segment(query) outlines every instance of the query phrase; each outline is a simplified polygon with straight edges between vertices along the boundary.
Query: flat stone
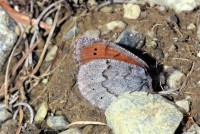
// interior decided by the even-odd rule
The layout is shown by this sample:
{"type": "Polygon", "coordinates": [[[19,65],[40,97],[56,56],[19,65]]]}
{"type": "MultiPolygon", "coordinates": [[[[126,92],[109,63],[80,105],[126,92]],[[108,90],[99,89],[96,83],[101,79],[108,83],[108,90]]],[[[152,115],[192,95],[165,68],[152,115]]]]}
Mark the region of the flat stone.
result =
{"type": "Polygon", "coordinates": [[[167,79],[167,85],[172,89],[180,88],[183,83],[185,79],[186,78],[184,74],[178,70],[176,70],[172,72],[167,79]]]}
{"type": "Polygon", "coordinates": [[[120,96],[112,102],[110,106],[106,109],[105,113],[108,126],[113,129],[114,134],[123,134],[121,133],[128,134],[174,134],[176,130],[183,118],[183,115],[179,110],[174,104],[163,97],[157,94],[151,94],[146,92],[136,91],[134,92],[127,92],[120,96]]]}
{"type": "Polygon", "coordinates": [[[51,128],[57,130],[62,130],[66,128],[69,123],[68,122],[65,116],[48,116],[47,121],[47,125],[51,128]]]}
{"type": "Polygon", "coordinates": [[[46,116],[48,111],[48,107],[47,102],[43,102],[38,109],[36,114],[34,120],[36,123],[41,123],[44,119],[46,116]]]}
{"type": "Polygon", "coordinates": [[[116,28],[124,29],[126,26],[126,24],[122,21],[114,21],[107,23],[106,26],[109,30],[114,30],[116,28]]]}
{"type": "Polygon", "coordinates": [[[100,30],[96,29],[92,30],[89,30],[83,33],[82,37],[95,38],[99,38],[100,34],[100,30]]]}
{"type": "Polygon", "coordinates": [[[136,19],[140,16],[141,10],[139,5],[131,4],[124,4],[123,9],[124,7],[124,18],[132,19],[136,19]]]}
{"type": "Polygon", "coordinates": [[[81,131],[79,129],[75,128],[71,128],[69,129],[64,131],[58,134],[81,134],[81,131]]]}

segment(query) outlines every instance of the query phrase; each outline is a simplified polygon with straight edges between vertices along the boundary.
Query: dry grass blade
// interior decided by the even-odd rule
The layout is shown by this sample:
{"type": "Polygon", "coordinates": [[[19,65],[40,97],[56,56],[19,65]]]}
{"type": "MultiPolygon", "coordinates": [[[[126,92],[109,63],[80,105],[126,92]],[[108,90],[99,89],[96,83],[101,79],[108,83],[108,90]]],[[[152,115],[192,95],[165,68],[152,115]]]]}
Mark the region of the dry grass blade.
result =
{"type": "Polygon", "coordinates": [[[49,43],[52,37],[57,23],[59,15],[59,10],[60,12],[61,5],[59,5],[58,8],[58,10],[57,10],[53,24],[53,25],[47,38],[47,40],[44,47],[43,51],[38,62],[36,66],[32,72],[31,74],[33,75],[37,72],[41,65],[43,60],[48,47],[50,43],[49,43]]]}
{"type": "Polygon", "coordinates": [[[75,125],[104,125],[104,126],[108,124],[106,124],[101,122],[91,121],[76,121],[78,122],[74,122],[68,125],[66,128],[68,128],[75,125]]]}
{"type": "Polygon", "coordinates": [[[3,89],[2,88],[4,88],[4,93],[5,101],[5,107],[8,108],[8,101],[9,97],[8,92],[8,87],[9,83],[8,80],[9,82],[8,78],[9,80],[9,75],[10,65],[12,58],[16,49],[20,43],[23,37],[25,31],[24,30],[21,24],[18,23],[19,29],[20,27],[21,32],[20,36],[17,42],[14,47],[8,60],[8,63],[6,69],[5,79],[4,86],[3,85],[1,89],[2,91],[3,89]]]}
{"type": "MultiPolygon", "coordinates": [[[[19,22],[25,25],[32,25],[32,26],[36,24],[37,23],[36,19],[31,19],[27,16],[21,14],[12,9],[6,2],[6,0],[0,0],[0,4],[9,15],[17,22],[19,22]]],[[[44,29],[48,29],[47,30],[51,29],[51,25],[49,25],[43,22],[40,22],[40,27],[44,29]]]]}

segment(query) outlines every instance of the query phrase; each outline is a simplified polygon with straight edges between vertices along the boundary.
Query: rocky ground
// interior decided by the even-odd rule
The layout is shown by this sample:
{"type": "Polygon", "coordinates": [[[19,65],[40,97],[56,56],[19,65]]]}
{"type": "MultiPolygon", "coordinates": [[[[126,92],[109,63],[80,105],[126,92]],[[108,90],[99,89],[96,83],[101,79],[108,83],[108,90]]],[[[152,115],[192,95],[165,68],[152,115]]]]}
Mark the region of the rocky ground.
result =
{"type": "MultiPolygon", "coordinates": [[[[195,123],[196,129],[192,131],[197,131],[200,123],[199,114],[200,110],[199,107],[200,101],[199,97],[200,77],[199,71],[200,61],[200,47],[199,42],[200,38],[199,19],[199,8],[193,11],[177,13],[172,9],[161,6],[154,6],[152,7],[147,4],[135,5],[132,17],[125,15],[126,7],[121,4],[111,4],[111,5],[103,7],[97,11],[92,9],[92,7],[87,8],[81,5],[76,11],[73,16],[71,15],[56,31],[49,45],[47,54],[37,76],[44,74],[48,67],[52,65],[51,74],[41,78],[40,83],[26,92],[27,101],[36,113],[40,110],[41,119],[35,119],[34,123],[37,126],[31,125],[24,130],[35,133],[46,133],[51,132],[58,133],[65,130],[68,124],[79,121],[84,121],[77,125],[77,129],[68,129],[69,133],[79,133],[88,134],[92,133],[105,134],[111,134],[113,131],[102,123],[106,123],[105,111],[99,109],[90,104],[80,93],[77,84],[77,66],[74,59],[74,44],[76,40],[81,37],[95,37],[115,42],[121,33],[128,30],[133,29],[138,32],[143,34],[145,41],[144,45],[140,47],[135,46],[129,49],[132,53],[136,54],[148,64],[150,68],[150,73],[153,80],[154,93],[163,93],[163,96],[173,103],[180,103],[184,105],[183,119],[180,124],[175,128],[176,133],[182,133],[191,130],[191,126],[195,123]],[[56,126],[55,122],[61,123],[56,126]],[[85,123],[90,125],[83,125],[85,123]]],[[[35,50],[35,54],[40,57],[44,44],[43,40],[35,50]]],[[[10,126],[4,123],[1,127],[1,132],[8,130],[10,126]]],[[[24,124],[29,118],[29,113],[25,109],[24,120],[24,124]]],[[[2,72],[1,79],[4,80],[6,67],[4,67],[2,72]]],[[[13,129],[13,133],[18,129],[17,124],[12,124],[13,129]]],[[[17,58],[11,63],[13,66],[18,62],[17,58]]]]}

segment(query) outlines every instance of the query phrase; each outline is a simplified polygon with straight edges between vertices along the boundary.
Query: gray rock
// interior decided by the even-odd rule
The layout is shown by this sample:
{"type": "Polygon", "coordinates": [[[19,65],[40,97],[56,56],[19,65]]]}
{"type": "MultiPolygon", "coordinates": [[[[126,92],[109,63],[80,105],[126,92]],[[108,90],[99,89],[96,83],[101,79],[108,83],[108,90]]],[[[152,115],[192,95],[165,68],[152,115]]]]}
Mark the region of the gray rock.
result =
{"type": "Polygon", "coordinates": [[[132,4],[128,3],[130,4],[124,4],[123,9],[124,7],[124,18],[132,19],[136,19],[140,16],[141,10],[139,5],[132,4]]]}
{"type": "Polygon", "coordinates": [[[43,121],[47,114],[48,108],[47,102],[43,102],[38,109],[36,114],[34,120],[36,123],[41,123],[43,121]]]}
{"type": "Polygon", "coordinates": [[[178,70],[173,71],[168,77],[167,80],[167,85],[172,89],[180,88],[184,81],[186,77],[183,73],[178,70]]]}
{"type": "Polygon", "coordinates": [[[47,121],[47,125],[51,128],[57,130],[62,130],[66,128],[69,123],[68,122],[65,116],[48,116],[47,121]]]}
{"type": "Polygon", "coordinates": [[[17,34],[15,32],[16,23],[12,20],[8,14],[1,8],[3,7],[0,7],[0,70],[2,70],[2,68],[9,55],[10,54],[15,43],[17,39],[17,34]]]}
{"type": "Polygon", "coordinates": [[[76,128],[71,128],[69,129],[64,131],[58,134],[81,134],[80,130],[76,128]]]}
{"type": "Polygon", "coordinates": [[[187,132],[182,133],[185,134],[200,134],[200,127],[195,123],[191,126],[190,127],[187,131],[187,132]]]}
{"type": "Polygon", "coordinates": [[[100,32],[101,31],[97,29],[95,30],[89,30],[84,33],[83,33],[82,37],[96,38],[99,38],[100,32]]]}
{"type": "Polygon", "coordinates": [[[183,115],[174,104],[163,97],[157,94],[151,94],[146,92],[136,91],[131,93],[127,92],[120,96],[115,100],[112,102],[110,106],[106,109],[105,113],[108,126],[112,128],[114,133],[117,134],[121,134],[122,132],[125,134],[174,134],[182,119],[183,119],[183,115]]]}
{"type": "Polygon", "coordinates": [[[12,114],[5,109],[5,108],[0,106],[0,124],[9,119],[12,117],[12,114]]]}
{"type": "Polygon", "coordinates": [[[141,33],[136,32],[134,29],[135,28],[131,28],[129,29],[128,29],[124,31],[120,34],[115,42],[116,43],[122,46],[127,46],[133,48],[139,49],[144,45],[145,39],[144,35],[141,33]]]}
{"type": "Polygon", "coordinates": [[[122,21],[113,21],[106,24],[107,29],[112,30],[114,30],[116,28],[124,29],[126,26],[126,24],[122,21]]]}
{"type": "Polygon", "coordinates": [[[7,121],[3,123],[0,127],[0,134],[16,134],[17,129],[18,127],[17,120],[7,120],[7,121]]]}
{"type": "Polygon", "coordinates": [[[74,37],[78,34],[80,30],[78,26],[75,26],[69,30],[64,36],[64,40],[68,40],[74,37]]]}

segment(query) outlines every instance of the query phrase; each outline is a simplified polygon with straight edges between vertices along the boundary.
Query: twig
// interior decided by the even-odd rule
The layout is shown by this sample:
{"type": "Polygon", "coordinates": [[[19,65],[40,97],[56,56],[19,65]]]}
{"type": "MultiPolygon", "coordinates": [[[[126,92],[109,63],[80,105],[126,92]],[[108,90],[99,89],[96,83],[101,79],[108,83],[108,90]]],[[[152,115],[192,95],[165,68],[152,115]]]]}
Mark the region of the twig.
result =
{"type": "Polygon", "coordinates": [[[47,40],[44,47],[43,51],[38,62],[36,66],[32,72],[31,74],[33,75],[37,72],[41,65],[44,58],[46,52],[49,45],[49,43],[53,35],[53,33],[54,31],[58,20],[60,8],[61,8],[61,4],[60,6],[59,4],[58,9],[56,13],[54,21],[51,29],[47,38],[47,40]]]}
{"type": "Polygon", "coordinates": [[[21,33],[19,38],[12,51],[10,56],[8,60],[8,63],[6,69],[5,80],[4,85],[6,85],[1,87],[4,87],[4,91],[5,101],[5,107],[8,108],[8,99],[9,101],[8,89],[9,83],[8,85],[9,70],[11,61],[13,56],[16,49],[20,43],[22,39],[24,34],[24,30],[22,26],[20,26],[22,25],[18,23],[19,28],[21,29],[21,33]]]}
{"type": "Polygon", "coordinates": [[[104,126],[108,124],[106,124],[101,122],[91,121],[76,121],[78,122],[74,122],[68,125],[66,128],[68,128],[75,125],[104,125],[104,126]]]}
{"type": "MultiPolygon", "coordinates": [[[[36,19],[31,19],[27,16],[21,14],[12,9],[6,2],[6,0],[0,0],[0,4],[9,15],[17,22],[19,22],[25,25],[32,25],[32,26],[37,23],[36,19]]],[[[49,25],[43,22],[40,22],[40,27],[44,29],[48,29],[47,30],[51,29],[51,25],[49,25]]]]}
{"type": "MultiPolygon", "coordinates": [[[[36,18],[35,25],[34,26],[35,30],[30,43],[30,47],[32,47],[35,41],[37,36],[38,36],[39,30],[39,29],[38,25],[42,18],[51,8],[64,1],[65,0],[60,0],[52,4],[43,10],[42,12],[37,19],[36,18]]],[[[32,58],[32,54],[29,55],[29,60],[33,59],[32,58]]],[[[53,25],[51,29],[55,29],[53,27],[53,25]]],[[[31,62],[30,64],[32,64],[31,62]]]]}
{"type": "MultiPolygon", "coordinates": [[[[30,113],[30,124],[34,123],[33,122],[34,117],[34,113],[32,108],[28,103],[22,102],[18,102],[20,103],[15,103],[17,104],[13,105],[13,108],[20,106],[24,106],[27,107],[30,113]]],[[[14,119],[17,117],[13,118],[15,117],[12,118],[14,119]]]]}

